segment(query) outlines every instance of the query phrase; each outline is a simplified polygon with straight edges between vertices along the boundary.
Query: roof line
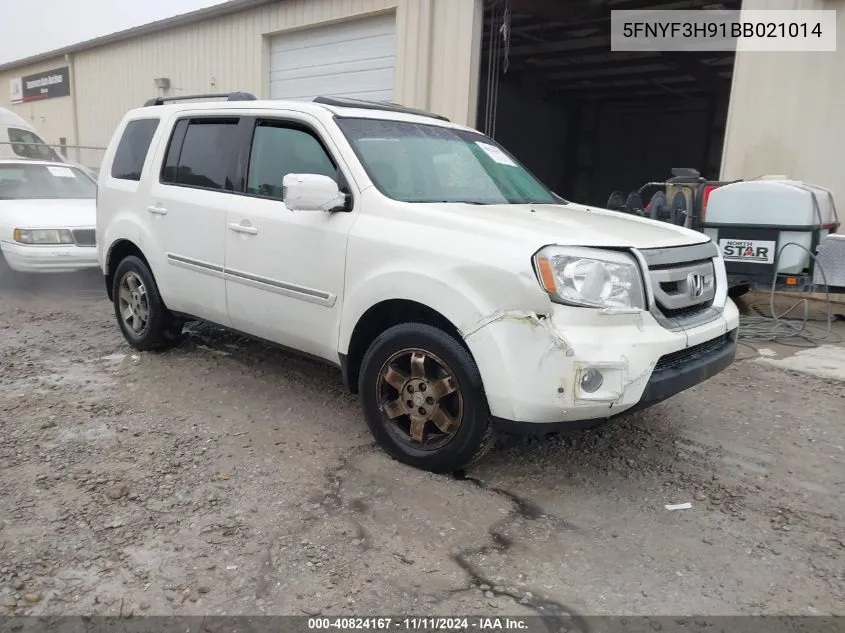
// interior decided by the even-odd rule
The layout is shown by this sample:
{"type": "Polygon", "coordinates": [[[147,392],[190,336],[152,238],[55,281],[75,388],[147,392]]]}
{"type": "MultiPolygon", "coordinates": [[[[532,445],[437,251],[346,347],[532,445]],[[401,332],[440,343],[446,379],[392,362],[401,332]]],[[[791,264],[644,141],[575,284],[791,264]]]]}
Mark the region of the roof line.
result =
{"type": "Polygon", "coordinates": [[[278,0],[229,0],[224,2],[194,11],[159,20],[74,44],[17,60],[0,64],[0,72],[22,66],[29,65],[59,57],[126,40],[135,37],[228,15],[241,11],[254,8],[280,1],[278,0]]]}

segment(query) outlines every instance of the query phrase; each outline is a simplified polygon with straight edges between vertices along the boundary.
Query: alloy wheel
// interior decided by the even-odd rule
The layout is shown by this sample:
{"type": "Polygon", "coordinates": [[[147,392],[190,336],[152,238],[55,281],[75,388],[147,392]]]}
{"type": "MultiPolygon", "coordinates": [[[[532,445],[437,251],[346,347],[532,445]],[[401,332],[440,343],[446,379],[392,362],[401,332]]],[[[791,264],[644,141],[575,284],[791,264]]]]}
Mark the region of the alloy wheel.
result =
{"type": "Polygon", "coordinates": [[[130,271],[123,276],[119,285],[118,300],[120,316],[127,329],[135,335],[141,335],[148,325],[150,313],[149,300],[144,282],[137,273],[130,271]]]}
{"type": "Polygon", "coordinates": [[[453,439],[457,432],[463,416],[464,402],[460,387],[453,371],[436,355],[420,349],[406,349],[394,354],[382,365],[376,384],[376,395],[387,430],[399,441],[415,449],[430,451],[439,450],[453,439]]]}

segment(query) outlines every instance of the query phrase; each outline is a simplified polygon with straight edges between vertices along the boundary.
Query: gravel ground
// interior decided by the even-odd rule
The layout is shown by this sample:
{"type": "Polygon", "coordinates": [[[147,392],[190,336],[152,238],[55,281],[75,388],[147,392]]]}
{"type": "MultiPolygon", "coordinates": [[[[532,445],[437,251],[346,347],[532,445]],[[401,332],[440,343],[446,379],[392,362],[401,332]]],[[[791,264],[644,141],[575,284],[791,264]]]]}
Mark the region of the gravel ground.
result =
{"type": "Polygon", "coordinates": [[[545,439],[510,439],[463,477],[434,476],[390,461],[371,441],[354,397],[344,392],[338,372],[207,326],[193,326],[180,348],[163,353],[136,354],[123,342],[97,274],[18,280],[0,292],[0,612],[37,615],[222,614],[530,614],[559,612],[595,615],[845,614],[845,507],[845,384],[755,362],[749,349],[733,367],[697,388],[599,431],[545,439]],[[663,505],[690,502],[693,509],[668,511],[663,505]]]}

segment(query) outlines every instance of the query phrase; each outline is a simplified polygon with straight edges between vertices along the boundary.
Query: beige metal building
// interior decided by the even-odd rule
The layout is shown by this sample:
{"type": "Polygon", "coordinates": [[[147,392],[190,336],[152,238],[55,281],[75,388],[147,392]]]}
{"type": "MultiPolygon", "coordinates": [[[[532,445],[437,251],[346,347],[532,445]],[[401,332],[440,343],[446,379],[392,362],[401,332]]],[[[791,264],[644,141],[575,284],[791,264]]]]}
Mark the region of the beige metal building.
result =
{"type": "Polygon", "coordinates": [[[784,174],[821,185],[833,190],[841,207],[845,207],[845,83],[845,2],[838,0],[744,0],[743,7],[753,9],[835,9],[837,13],[837,52],[788,53],[784,52],[744,52],[737,56],[734,70],[721,172],[725,179],[753,178],[763,174],[784,174]]]}
{"type": "Polygon", "coordinates": [[[726,8],[840,8],[837,53],[732,53],[689,55],[610,52],[609,8],[701,8],[712,0],[230,0],[223,4],[0,66],[0,104],[32,122],[47,143],[104,146],[123,113],[151,97],[241,90],[266,98],[309,98],[322,94],[385,100],[434,111],[492,134],[562,195],[602,205],[613,190],[629,191],[648,181],[667,177],[670,167],[695,167],[708,177],[749,178],[776,172],[828,186],[845,199],[842,154],[845,150],[845,47],[841,45],[845,11],[842,0],[723,0],[726,8]]]}
{"type": "Polygon", "coordinates": [[[227,3],[86,42],[0,68],[0,84],[7,87],[13,79],[68,66],[71,78],[71,97],[37,100],[12,106],[8,89],[0,94],[0,107],[9,108],[33,122],[47,142],[57,142],[63,136],[70,144],[105,145],[122,114],[153,96],[243,90],[265,98],[316,97],[332,81],[357,79],[365,85],[364,94],[435,109],[456,120],[474,120],[480,46],[481,0],[234,0],[227,3]],[[156,79],[170,85],[167,89],[156,88],[156,79]]]}

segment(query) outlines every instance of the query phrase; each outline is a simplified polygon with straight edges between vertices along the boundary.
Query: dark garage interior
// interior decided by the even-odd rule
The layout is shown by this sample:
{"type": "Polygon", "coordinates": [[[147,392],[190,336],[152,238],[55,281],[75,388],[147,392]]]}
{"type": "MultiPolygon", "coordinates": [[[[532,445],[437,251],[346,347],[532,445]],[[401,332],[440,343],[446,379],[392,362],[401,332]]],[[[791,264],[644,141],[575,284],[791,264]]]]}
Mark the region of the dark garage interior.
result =
{"type": "Polygon", "coordinates": [[[696,0],[669,2],[634,0],[490,0],[486,5],[477,127],[495,138],[562,197],[593,205],[606,206],[611,193],[618,190],[626,195],[648,182],[668,178],[673,167],[696,168],[704,177],[718,179],[734,61],[734,52],[611,52],[610,33],[611,9],[740,9],[741,0],[718,3],[696,0]]]}

